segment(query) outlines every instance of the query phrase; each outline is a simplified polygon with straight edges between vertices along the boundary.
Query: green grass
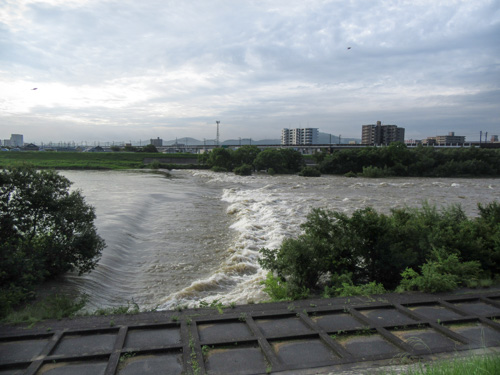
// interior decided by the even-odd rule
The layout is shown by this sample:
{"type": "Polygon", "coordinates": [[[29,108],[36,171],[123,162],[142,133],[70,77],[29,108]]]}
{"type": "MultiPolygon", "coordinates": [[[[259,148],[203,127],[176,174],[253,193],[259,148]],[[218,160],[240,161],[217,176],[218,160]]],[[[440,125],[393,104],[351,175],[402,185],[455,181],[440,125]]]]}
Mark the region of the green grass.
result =
{"type": "Polygon", "coordinates": [[[43,320],[50,319],[59,319],[74,316],[84,307],[87,301],[86,295],[76,299],[67,296],[55,294],[47,297],[41,300],[26,304],[11,312],[2,319],[1,322],[7,324],[28,324],[31,326],[43,320]]]}
{"type": "Polygon", "coordinates": [[[397,374],[404,375],[468,375],[472,374],[491,375],[500,374],[500,355],[492,355],[478,356],[474,355],[469,357],[461,358],[457,357],[453,359],[426,363],[419,363],[410,367],[405,371],[401,372],[379,373],[379,375],[384,374],[393,375],[397,374]]]}
{"type": "Polygon", "coordinates": [[[188,158],[192,159],[195,164],[197,160],[197,155],[191,154],[170,154],[148,153],[118,152],[94,153],[72,152],[2,152],[0,155],[0,168],[4,168],[26,164],[30,164],[41,169],[49,168],[58,169],[130,169],[145,168],[144,158],[188,158]]]}

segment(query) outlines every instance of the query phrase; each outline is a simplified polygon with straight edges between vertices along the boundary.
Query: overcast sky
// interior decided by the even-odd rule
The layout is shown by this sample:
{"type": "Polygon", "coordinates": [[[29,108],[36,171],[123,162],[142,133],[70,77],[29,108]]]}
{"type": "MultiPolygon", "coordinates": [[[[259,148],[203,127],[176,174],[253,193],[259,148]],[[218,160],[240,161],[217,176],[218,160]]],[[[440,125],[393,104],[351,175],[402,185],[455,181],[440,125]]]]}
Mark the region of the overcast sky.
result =
{"type": "Polygon", "coordinates": [[[220,140],[239,137],[257,139],[280,138],[282,128],[315,127],[324,133],[360,138],[362,124],[395,124],[406,129],[406,139],[420,139],[454,131],[470,140],[479,140],[479,131],[500,135],[500,0],[323,0],[268,0],[0,0],[0,139],[9,138],[11,133],[22,133],[26,142],[71,141],[127,141],[160,137],[166,140],[185,137],[215,139],[217,119],[220,123],[220,140]]]}

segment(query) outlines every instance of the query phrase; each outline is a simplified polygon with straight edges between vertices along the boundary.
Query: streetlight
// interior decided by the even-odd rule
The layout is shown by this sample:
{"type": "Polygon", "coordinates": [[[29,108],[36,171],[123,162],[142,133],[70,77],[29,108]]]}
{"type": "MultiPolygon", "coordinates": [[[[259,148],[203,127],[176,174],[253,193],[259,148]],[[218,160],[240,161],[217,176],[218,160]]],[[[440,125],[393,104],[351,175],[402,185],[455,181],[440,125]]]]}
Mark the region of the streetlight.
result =
{"type": "Polygon", "coordinates": [[[216,121],[217,127],[216,139],[217,147],[219,147],[219,127],[220,121],[216,120],[218,121],[216,121]]]}

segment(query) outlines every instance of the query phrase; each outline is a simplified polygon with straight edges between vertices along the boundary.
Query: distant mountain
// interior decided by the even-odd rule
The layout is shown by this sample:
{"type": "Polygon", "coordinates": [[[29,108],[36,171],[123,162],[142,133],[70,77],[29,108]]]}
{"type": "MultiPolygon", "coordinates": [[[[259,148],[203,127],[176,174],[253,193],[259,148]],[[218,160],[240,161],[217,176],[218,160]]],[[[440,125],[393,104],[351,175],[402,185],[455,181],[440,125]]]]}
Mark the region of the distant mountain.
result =
{"type": "MultiPolygon", "coordinates": [[[[234,139],[225,140],[220,142],[221,145],[277,145],[281,144],[281,139],[269,139],[257,140],[246,138],[234,139]]],[[[345,138],[341,137],[339,143],[339,137],[328,133],[319,132],[318,141],[319,144],[336,144],[341,143],[345,144],[353,141],[357,143],[361,143],[361,140],[356,138],[345,138]]],[[[163,141],[163,145],[167,146],[176,144],[181,145],[215,145],[216,141],[212,139],[203,141],[189,137],[184,137],[182,138],[178,138],[174,140],[163,141]]]]}

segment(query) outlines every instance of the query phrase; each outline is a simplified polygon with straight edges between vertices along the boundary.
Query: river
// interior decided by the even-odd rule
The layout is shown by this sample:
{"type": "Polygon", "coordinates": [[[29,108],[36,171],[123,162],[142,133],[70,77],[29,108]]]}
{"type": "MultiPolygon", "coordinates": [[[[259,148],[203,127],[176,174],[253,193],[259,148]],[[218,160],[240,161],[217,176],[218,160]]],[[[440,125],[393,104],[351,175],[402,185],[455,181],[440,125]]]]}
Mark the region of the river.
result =
{"type": "Polygon", "coordinates": [[[59,172],[73,182],[72,189],[80,189],[88,203],[96,208],[98,233],[105,239],[107,245],[95,270],[83,276],[70,274],[48,287],[77,294],[84,293],[89,296],[88,308],[111,307],[135,302],[143,309],[170,309],[180,305],[194,306],[201,300],[208,302],[218,300],[224,304],[256,302],[268,299],[260,284],[266,273],[258,266],[259,248],[277,248],[284,238],[297,235],[311,208],[320,207],[350,213],[357,209],[369,206],[387,214],[392,207],[419,206],[425,201],[440,206],[459,203],[470,217],[477,215],[477,204],[500,200],[500,179],[420,178],[395,178],[373,179],[327,176],[316,178],[305,178],[294,175],[275,176],[259,175],[243,177],[228,173],[216,173],[209,171],[173,170],[169,174],[146,171],[65,171],[59,172]]]}

